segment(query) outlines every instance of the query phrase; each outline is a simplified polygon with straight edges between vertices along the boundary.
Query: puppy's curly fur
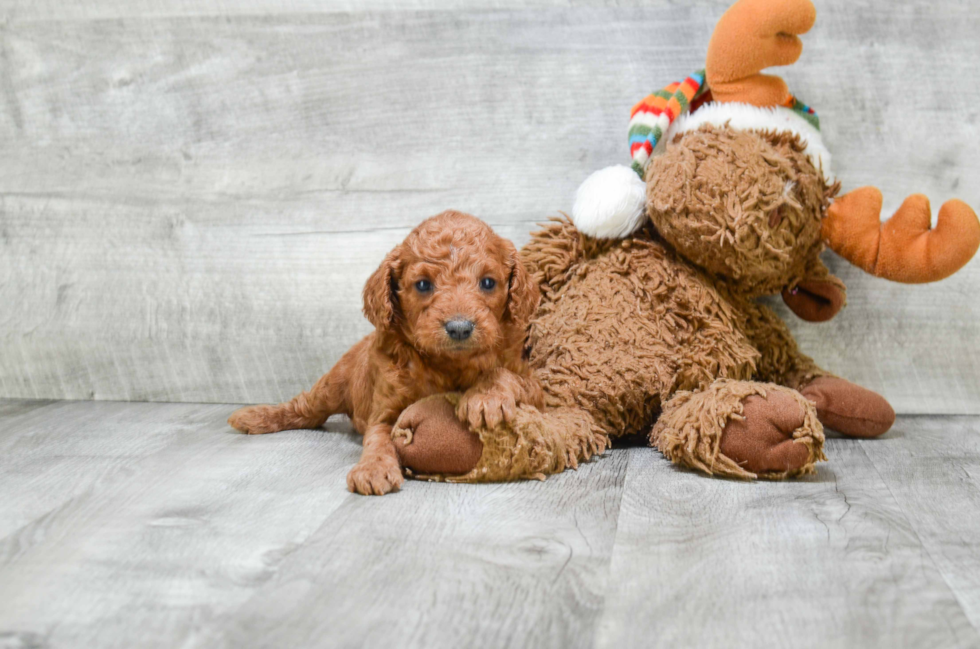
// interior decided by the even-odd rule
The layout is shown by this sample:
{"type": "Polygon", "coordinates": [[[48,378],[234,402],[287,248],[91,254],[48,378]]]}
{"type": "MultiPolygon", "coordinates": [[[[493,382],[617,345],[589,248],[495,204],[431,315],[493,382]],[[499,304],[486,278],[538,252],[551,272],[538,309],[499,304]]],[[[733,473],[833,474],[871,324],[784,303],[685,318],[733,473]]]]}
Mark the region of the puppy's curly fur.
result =
{"type": "Polygon", "coordinates": [[[232,414],[228,421],[235,428],[249,435],[320,426],[333,414],[347,414],[363,437],[363,456],[348,476],[348,488],[355,493],[381,495],[400,488],[403,478],[391,438],[391,427],[405,408],[428,395],[447,392],[464,392],[456,411],[461,420],[474,427],[484,424],[490,428],[512,420],[520,404],[542,406],[542,390],[532,378],[522,354],[529,321],[541,298],[537,284],[531,281],[512,243],[496,235],[487,224],[472,216],[448,210],[423,222],[397,247],[389,253],[364,287],[364,313],[377,329],[354,346],[313,388],[282,404],[245,407],[232,414]]]}

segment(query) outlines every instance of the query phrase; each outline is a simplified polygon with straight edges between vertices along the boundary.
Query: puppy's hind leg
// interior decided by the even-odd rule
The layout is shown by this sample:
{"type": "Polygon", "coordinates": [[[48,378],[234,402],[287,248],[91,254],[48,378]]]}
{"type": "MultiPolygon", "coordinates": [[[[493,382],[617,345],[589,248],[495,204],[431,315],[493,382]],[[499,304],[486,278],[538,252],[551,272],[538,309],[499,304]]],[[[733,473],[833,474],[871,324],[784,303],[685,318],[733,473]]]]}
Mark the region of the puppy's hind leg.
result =
{"type": "Polygon", "coordinates": [[[346,362],[346,356],[331,371],[320,378],[310,391],[304,392],[287,402],[276,405],[261,405],[245,407],[236,411],[229,417],[228,422],[232,427],[246,434],[262,434],[287,430],[319,428],[331,415],[348,411],[347,387],[351,364],[346,362]]]}

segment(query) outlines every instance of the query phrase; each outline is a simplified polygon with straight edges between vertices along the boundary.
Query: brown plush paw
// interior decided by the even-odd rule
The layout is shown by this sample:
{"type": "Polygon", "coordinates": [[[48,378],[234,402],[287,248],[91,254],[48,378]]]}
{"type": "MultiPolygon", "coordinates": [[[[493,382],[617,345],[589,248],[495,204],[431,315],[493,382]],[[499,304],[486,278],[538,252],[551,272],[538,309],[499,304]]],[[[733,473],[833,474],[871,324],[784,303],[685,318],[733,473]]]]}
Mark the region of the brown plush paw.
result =
{"type": "Polygon", "coordinates": [[[895,412],[887,401],[877,393],[840,378],[827,376],[816,378],[799,392],[816,405],[818,418],[827,427],[848,436],[863,438],[872,438],[881,435],[889,430],[895,421],[895,412]]]}
{"type": "Polygon", "coordinates": [[[807,445],[794,439],[794,432],[804,426],[806,411],[799,401],[786,391],[775,389],[768,391],[766,396],[754,395],[744,398],[742,418],[732,418],[724,428],[720,444],[720,451],[744,469],[756,474],[779,474],[798,471],[811,462],[810,451],[807,445]]]}
{"type": "Polygon", "coordinates": [[[589,424],[591,418],[584,422],[584,417],[568,423],[564,437],[566,444],[566,462],[569,467],[577,469],[580,462],[587,462],[595,456],[604,454],[611,444],[608,436],[592,428],[589,424]]]}
{"type": "Polygon", "coordinates": [[[360,461],[349,473],[347,477],[348,489],[352,492],[364,495],[383,495],[399,489],[404,481],[399,465],[394,458],[387,457],[360,461]]]}
{"type": "Polygon", "coordinates": [[[476,467],[483,453],[483,445],[478,435],[470,431],[457,417],[454,405],[444,397],[438,396],[421,400],[403,411],[392,431],[393,442],[401,464],[417,475],[464,475],[476,467]]]}
{"type": "Polygon", "coordinates": [[[268,405],[260,405],[241,408],[235,411],[227,420],[232,427],[246,434],[265,434],[282,430],[277,417],[279,407],[268,405]]]}

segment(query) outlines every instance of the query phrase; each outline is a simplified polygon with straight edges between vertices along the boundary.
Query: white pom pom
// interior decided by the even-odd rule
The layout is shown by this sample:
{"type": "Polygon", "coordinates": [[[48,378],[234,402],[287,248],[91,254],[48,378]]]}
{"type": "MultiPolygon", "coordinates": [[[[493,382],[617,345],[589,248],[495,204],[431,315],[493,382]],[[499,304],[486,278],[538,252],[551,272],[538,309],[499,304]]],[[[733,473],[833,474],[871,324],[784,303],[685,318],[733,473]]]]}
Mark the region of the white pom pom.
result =
{"type": "Polygon", "coordinates": [[[572,213],[572,221],[580,232],[598,238],[620,238],[628,236],[639,228],[645,221],[646,185],[632,168],[620,165],[605,168],[592,173],[580,186],[577,191],[572,213]]]}

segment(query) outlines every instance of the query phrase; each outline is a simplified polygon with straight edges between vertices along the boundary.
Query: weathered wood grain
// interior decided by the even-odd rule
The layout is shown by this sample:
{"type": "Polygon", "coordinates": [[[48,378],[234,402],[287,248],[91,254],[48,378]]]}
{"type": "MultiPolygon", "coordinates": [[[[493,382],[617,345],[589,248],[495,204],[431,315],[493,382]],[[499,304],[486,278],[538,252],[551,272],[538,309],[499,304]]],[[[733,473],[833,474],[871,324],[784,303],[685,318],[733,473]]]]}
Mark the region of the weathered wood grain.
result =
{"type": "Polygon", "coordinates": [[[226,406],[100,403],[64,403],[42,409],[39,416],[17,424],[19,435],[4,438],[0,455],[0,622],[0,636],[5,646],[90,647],[117,646],[173,647],[211,619],[237,607],[348,497],[344,477],[359,455],[359,442],[346,423],[328,425],[329,431],[295,431],[274,436],[250,437],[231,431],[223,421],[232,409],[226,406]]]}
{"type": "MultiPolygon", "coordinates": [[[[607,7],[628,8],[646,8],[651,6],[650,0],[211,0],[205,3],[185,0],[86,0],[82,3],[61,4],[56,0],[0,0],[0,15],[8,22],[47,20],[86,20],[101,19],[179,17],[312,14],[375,11],[435,10],[439,11],[520,9],[531,10],[580,7],[585,8],[607,7]]],[[[703,10],[711,10],[720,13],[731,4],[731,0],[686,0],[683,5],[703,10]]],[[[898,10],[930,10],[934,5],[928,0],[901,0],[897,5],[898,10]]],[[[855,8],[874,9],[881,7],[881,0],[855,0],[851,3],[855,8]]],[[[962,12],[968,5],[957,3],[949,10],[962,12]]]]}
{"type": "Polygon", "coordinates": [[[419,647],[590,647],[607,589],[608,564],[616,530],[626,455],[619,452],[542,483],[464,486],[408,483],[400,495],[378,499],[352,498],[326,520],[321,527],[247,603],[214,626],[219,636],[200,638],[201,646],[211,646],[419,647]]]}
{"type": "MultiPolygon", "coordinates": [[[[912,503],[892,493],[864,452],[887,439],[873,441],[831,439],[828,444],[829,465],[822,465],[817,475],[802,481],[752,484],[710,479],[674,468],[661,457],[637,449],[630,458],[609,582],[616,587],[610,591],[597,635],[597,647],[648,646],[749,647],[781,645],[780,638],[795,647],[977,647],[980,637],[904,511],[912,503]]],[[[929,491],[938,498],[949,475],[938,471],[929,491]]],[[[976,517],[980,510],[968,505],[959,515],[976,517]]]]}
{"type": "Polygon", "coordinates": [[[10,400],[0,399],[0,415],[3,419],[5,426],[0,429],[0,439],[17,433],[17,425],[24,417],[37,410],[45,407],[55,402],[47,401],[25,400],[10,400]]]}
{"type": "Polygon", "coordinates": [[[2,447],[0,521],[9,522],[11,510],[32,520],[16,529],[0,528],[0,638],[54,647],[147,646],[364,646],[363,639],[404,646],[459,646],[476,633],[489,646],[590,646],[591,631],[602,608],[609,555],[615,534],[626,454],[612,455],[544,483],[462,486],[408,482],[402,492],[378,499],[349,495],[343,477],[359,455],[359,445],[346,424],[328,424],[328,431],[294,431],[252,438],[229,431],[224,423],[227,405],[75,403],[46,406],[44,416],[18,424],[19,435],[2,447]]]}
{"type": "Polygon", "coordinates": [[[0,645],[19,647],[203,647],[364,646],[451,647],[772,646],[785,637],[799,647],[980,647],[976,536],[980,512],[980,417],[900,417],[894,431],[879,440],[830,439],[827,464],[807,480],[752,484],[707,478],[674,468],[650,448],[617,449],[577,470],[539,482],[473,486],[408,482],[400,493],[371,499],[348,494],[343,477],[359,456],[359,441],[344,421],[330,421],[325,431],[294,431],[251,438],[233,432],[224,424],[230,405],[97,403],[0,403],[0,645]]]}
{"type": "MultiPolygon", "coordinates": [[[[0,7],[0,304],[0,394],[7,397],[250,402],[282,400],[307,387],[368,329],[359,315],[359,288],[384,253],[421,219],[450,206],[475,212],[521,243],[535,222],[570,206],[574,189],[591,170],[626,159],[624,136],[627,108],[649,91],[702,65],[707,38],[726,2],[593,4],[542,0],[522,10],[513,2],[312,3],[307,0],[194,3],[183,0],[93,0],[83,3],[6,0],[0,7]]],[[[980,73],[974,64],[980,18],[971,1],[882,3],[825,1],[800,63],[784,73],[794,91],[818,109],[845,188],[879,184],[894,206],[908,193],[921,190],[938,203],[953,195],[980,206],[980,147],[980,73]]],[[[974,262],[957,277],[930,288],[889,285],[835,262],[849,286],[849,307],[829,325],[805,325],[787,315],[805,350],[829,369],[886,394],[901,413],[980,413],[980,303],[973,297],[980,280],[980,263],[974,262]]]]}
{"type": "Polygon", "coordinates": [[[935,565],[951,588],[974,627],[980,630],[980,484],[980,419],[973,417],[905,417],[899,419],[895,431],[876,444],[859,445],[892,493],[922,544],[930,562],[935,565]]]}
{"type": "MultiPolygon", "coordinates": [[[[650,4],[641,0],[365,0],[211,0],[205,3],[186,0],[87,0],[83,3],[65,5],[53,0],[0,0],[0,14],[9,22],[18,22],[44,20],[79,20],[135,18],[271,15],[300,15],[380,11],[402,11],[433,10],[440,11],[568,8],[577,6],[592,7],[640,7],[650,4]]],[[[684,4],[721,12],[728,6],[729,0],[692,0],[684,4]]]]}

